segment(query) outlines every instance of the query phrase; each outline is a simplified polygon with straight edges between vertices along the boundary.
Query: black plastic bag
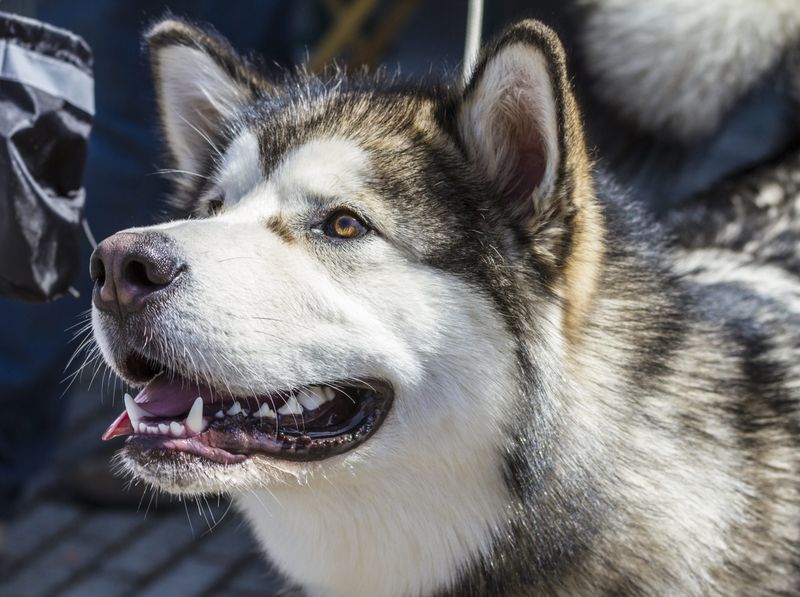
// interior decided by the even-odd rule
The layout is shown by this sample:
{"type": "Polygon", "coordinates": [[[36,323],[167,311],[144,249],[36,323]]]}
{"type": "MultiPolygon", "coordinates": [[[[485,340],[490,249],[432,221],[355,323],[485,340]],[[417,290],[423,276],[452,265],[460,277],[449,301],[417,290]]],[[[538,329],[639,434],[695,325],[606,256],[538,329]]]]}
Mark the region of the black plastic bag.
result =
{"type": "Polygon", "coordinates": [[[82,39],[67,31],[46,25],[34,20],[0,12],[0,294],[30,301],[45,301],[58,297],[67,291],[80,266],[79,255],[84,203],[83,175],[94,106],[94,97],[91,50],[82,39]]]}

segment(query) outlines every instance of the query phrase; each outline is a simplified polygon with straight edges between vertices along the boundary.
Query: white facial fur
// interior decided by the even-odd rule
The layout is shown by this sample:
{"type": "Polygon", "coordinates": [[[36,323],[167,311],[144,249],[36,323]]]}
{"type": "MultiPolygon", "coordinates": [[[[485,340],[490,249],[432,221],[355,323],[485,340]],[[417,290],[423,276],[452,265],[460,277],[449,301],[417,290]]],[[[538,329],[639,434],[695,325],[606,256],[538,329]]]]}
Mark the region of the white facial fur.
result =
{"type": "MultiPolygon", "coordinates": [[[[293,463],[256,457],[239,466],[205,466],[191,471],[167,466],[146,470],[130,462],[134,473],[174,493],[232,492],[270,558],[286,573],[313,591],[345,595],[412,594],[443,587],[457,570],[488,547],[501,526],[510,499],[502,478],[502,425],[515,398],[514,342],[487,297],[455,276],[410,261],[386,239],[373,235],[337,254],[334,247],[312,250],[311,239],[286,242],[263,223],[278,214],[287,220],[307,209],[315,197],[353,198],[368,193],[362,181],[370,166],[366,153],[349,141],[334,138],[311,141],[289,154],[267,181],[261,173],[257,139],[245,132],[229,146],[217,182],[226,195],[224,212],[214,218],[180,221],[153,227],[176,240],[187,258],[192,283],[158,322],[157,336],[180,361],[237,392],[259,395],[273,390],[347,378],[387,379],[395,389],[394,404],[383,426],[361,446],[341,456],[314,463],[293,463]]],[[[100,331],[100,347],[108,347],[100,331]]]]}

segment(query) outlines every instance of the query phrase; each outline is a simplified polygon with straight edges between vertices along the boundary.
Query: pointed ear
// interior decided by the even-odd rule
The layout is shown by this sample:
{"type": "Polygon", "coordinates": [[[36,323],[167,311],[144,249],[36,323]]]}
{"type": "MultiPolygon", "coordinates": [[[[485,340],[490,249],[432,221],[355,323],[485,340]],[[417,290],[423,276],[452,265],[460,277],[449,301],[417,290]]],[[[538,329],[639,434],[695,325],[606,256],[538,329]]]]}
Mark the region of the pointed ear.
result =
{"type": "MultiPolygon", "coordinates": [[[[558,224],[562,230],[570,221],[589,179],[589,168],[579,116],[568,82],[563,49],[556,35],[537,21],[523,21],[506,30],[499,38],[485,48],[465,88],[456,111],[458,134],[468,156],[497,188],[505,210],[531,230],[531,238],[540,250],[546,249],[541,237],[546,229],[558,224]]],[[[551,229],[547,240],[555,240],[551,229]]],[[[558,247],[550,247],[551,251],[559,252],[558,247]]]]}
{"type": "Polygon", "coordinates": [[[180,20],[166,19],[151,27],[145,38],[148,47],[163,131],[176,168],[195,174],[218,150],[219,144],[225,137],[227,124],[236,116],[237,112],[256,96],[259,90],[267,87],[266,82],[221,38],[180,20]]]}

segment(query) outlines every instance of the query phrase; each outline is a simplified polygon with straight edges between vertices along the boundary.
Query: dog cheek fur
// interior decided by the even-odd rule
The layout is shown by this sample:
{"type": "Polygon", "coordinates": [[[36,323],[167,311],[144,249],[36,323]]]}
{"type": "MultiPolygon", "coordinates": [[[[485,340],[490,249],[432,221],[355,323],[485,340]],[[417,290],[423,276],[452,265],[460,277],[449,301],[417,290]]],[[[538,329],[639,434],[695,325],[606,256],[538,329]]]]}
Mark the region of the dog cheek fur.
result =
{"type": "MultiPolygon", "coordinates": [[[[516,396],[507,373],[497,366],[506,357],[492,338],[497,332],[486,324],[485,335],[476,332],[474,322],[466,332],[465,322],[477,316],[486,322],[487,304],[476,301],[468,319],[450,309],[450,317],[420,320],[435,338],[445,327],[450,338],[425,342],[436,351],[436,360],[420,355],[424,370],[417,380],[399,385],[394,407],[386,422],[371,440],[338,463],[328,463],[324,475],[307,477],[295,486],[270,487],[270,491],[239,495],[237,499],[269,554],[288,574],[322,593],[366,595],[424,594],[452,584],[459,573],[483,550],[488,550],[498,529],[503,527],[509,500],[502,477],[502,421],[511,414],[510,403],[516,396]],[[265,517],[260,502],[266,503],[273,516],[265,517]]],[[[458,299],[461,311],[465,301],[458,299]]]]}
{"type": "MultiPolygon", "coordinates": [[[[229,354],[240,376],[263,362],[271,362],[270,375],[282,380],[281,370],[298,376],[297,362],[317,362],[317,369],[301,373],[313,376],[362,371],[390,380],[397,389],[394,407],[378,433],[356,451],[321,463],[300,466],[261,462],[227,471],[187,471],[185,479],[176,483],[174,473],[157,466],[146,475],[160,483],[171,479],[168,489],[201,488],[203,479],[213,490],[226,480],[271,558],[291,576],[312,586],[338,587],[343,594],[391,594],[405,586],[408,593],[427,592],[454,582],[456,573],[493,542],[494,533],[502,526],[509,499],[502,476],[502,428],[512,411],[511,403],[518,398],[513,344],[483,293],[454,277],[382,255],[379,268],[370,268],[370,284],[344,293],[327,284],[319,293],[308,289],[317,283],[307,277],[293,285],[283,276],[280,291],[289,297],[317,295],[337,297],[337,307],[322,319],[333,320],[355,340],[339,349],[334,338],[305,338],[303,331],[281,334],[279,324],[262,322],[259,329],[285,338],[274,350],[244,329],[233,329],[227,316],[224,334],[234,336],[243,355],[229,354]],[[325,345],[321,353],[295,355],[294,345],[325,345]],[[262,472],[273,467],[286,470],[279,480],[262,472]],[[358,571],[340,565],[343,559],[357,563],[358,571]]],[[[269,304],[270,289],[239,286],[234,290],[247,296],[201,294],[197,303],[219,315],[223,305],[235,305],[250,313],[246,298],[257,294],[262,307],[321,330],[307,312],[289,316],[288,305],[269,304]]],[[[193,331],[205,344],[190,347],[192,354],[203,354],[228,343],[220,330],[193,331]]],[[[194,322],[207,327],[208,314],[183,312],[186,328],[179,336],[187,338],[194,322]]],[[[280,249],[271,250],[273,267],[279,261],[280,249]]],[[[294,272],[304,269],[293,259],[294,272]]]]}

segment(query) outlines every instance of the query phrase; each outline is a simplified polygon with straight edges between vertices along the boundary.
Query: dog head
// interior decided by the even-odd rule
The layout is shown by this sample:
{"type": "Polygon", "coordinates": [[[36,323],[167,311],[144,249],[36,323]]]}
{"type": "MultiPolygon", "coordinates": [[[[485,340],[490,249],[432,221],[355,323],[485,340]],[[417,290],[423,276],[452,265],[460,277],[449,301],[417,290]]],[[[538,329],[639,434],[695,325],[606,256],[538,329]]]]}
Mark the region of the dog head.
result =
{"type": "Polygon", "coordinates": [[[367,485],[382,477],[419,483],[422,465],[462,484],[483,483],[503,495],[503,460],[516,403],[533,401],[525,381],[533,369],[557,376],[564,342],[578,342],[585,309],[593,291],[600,238],[579,119],[569,87],[562,48],[553,33],[537,22],[520,22],[485,49],[468,82],[428,89],[386,78],[296,75],[268,81],[218,37],[179,20],[158,23],[147,35],[165,138],[178,184],[174,199],[180,215],[165,224],[126,230],[103,241],[92,258],[94,335],[107,363],[137,392],[105,436],[129,435],[123,456],[132,474],[173,493],[219,492],[321,479],[367,485]]]}

